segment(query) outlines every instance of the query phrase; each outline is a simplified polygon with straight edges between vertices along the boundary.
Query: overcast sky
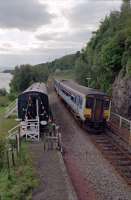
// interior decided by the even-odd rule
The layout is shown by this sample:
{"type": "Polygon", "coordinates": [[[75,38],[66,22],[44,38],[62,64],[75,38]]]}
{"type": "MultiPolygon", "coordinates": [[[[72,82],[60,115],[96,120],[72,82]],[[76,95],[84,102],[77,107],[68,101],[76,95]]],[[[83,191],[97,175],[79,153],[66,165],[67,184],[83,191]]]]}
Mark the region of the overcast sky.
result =
{"type": "Polygon", "coordinates": [[[52,60],[63,55],[73,53],[82,48],[89,40],[91,36],[92,31],[95,31],[98,27],[101,20],[113,10],[119,10],[121,5],[121,0],[0,0],[0,66],[13,67],[18,64],[24,64],[26,63],[35,64],[52,60]]]}

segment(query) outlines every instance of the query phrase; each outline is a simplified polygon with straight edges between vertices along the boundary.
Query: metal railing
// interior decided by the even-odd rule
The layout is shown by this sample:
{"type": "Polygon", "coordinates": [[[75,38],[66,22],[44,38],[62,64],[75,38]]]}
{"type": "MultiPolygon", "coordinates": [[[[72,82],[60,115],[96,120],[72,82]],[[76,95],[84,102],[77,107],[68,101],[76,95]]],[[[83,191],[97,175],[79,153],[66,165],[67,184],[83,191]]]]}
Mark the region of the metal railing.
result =
{"type": "Polygon", "coordinates": [[[129,130],[129,131],[131,135],[131,120],[129,120],[125,118],[120,115],[113,112],[111,112],[110,116],[110,120],[114,120],[114,122],[116,122],[119,126],[119,128],[125,128],[129,130]]]}
{"type": "Polygon", "coordinates": [[[5,111],[5,118],[8,118],[16,109],[17,111],[17,101],[19,100],[15,99],[12,103],[9,104],[5,111]]]}

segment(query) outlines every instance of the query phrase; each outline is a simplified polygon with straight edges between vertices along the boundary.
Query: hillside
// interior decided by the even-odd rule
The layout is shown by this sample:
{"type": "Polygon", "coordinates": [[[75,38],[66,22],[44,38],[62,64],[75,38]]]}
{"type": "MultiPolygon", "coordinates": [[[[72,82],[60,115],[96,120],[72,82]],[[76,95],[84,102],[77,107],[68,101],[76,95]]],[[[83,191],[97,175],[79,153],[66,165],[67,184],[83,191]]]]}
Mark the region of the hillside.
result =
{"type": "Polygon", "coordinates": [[[55,61],[39,64],[35,66],[38,67],[48,67],[50,71],[51,72],[55,72],[57,70],[69,70],[74,69],[76,60],[78,57],[80,53],[78,51],[76,54],[72,54],[64,56],[58,59],[53,60],[55,61]]]}
{"type": "Polygon", "coordinates": [[[101,23],[100,27],[93,35],[91,39],[87,45],[85,49],[82,50],[80,58],[76,61],[76,76],[78,81],[85,84],[85,77],[92,77],[91,85],[94,87],[99,88],[105,91],[110,91],[113,83],[117,75],[118,75],[121,70],[124,77],[126,74],[131,75],[131,8],[129,0],[124,0],[122,7],[120,12],[116,11],[112,12],[109,17],[106,17],[104,21],[101,23]]]}

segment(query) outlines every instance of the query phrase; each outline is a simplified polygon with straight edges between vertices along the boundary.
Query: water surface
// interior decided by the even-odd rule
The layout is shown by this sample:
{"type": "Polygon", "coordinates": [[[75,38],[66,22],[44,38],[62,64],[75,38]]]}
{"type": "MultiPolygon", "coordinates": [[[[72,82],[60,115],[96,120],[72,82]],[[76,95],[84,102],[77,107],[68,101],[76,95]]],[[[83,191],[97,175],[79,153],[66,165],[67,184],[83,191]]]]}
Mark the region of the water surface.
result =
{"type": "Polygon", "coordinates": [[[10,89],[9,84],[12,78],[12,74],[8,73],[0,73],[0,89],[3,88],[4,88],[8,91],[9,91],[9,87],[10,89]]]}

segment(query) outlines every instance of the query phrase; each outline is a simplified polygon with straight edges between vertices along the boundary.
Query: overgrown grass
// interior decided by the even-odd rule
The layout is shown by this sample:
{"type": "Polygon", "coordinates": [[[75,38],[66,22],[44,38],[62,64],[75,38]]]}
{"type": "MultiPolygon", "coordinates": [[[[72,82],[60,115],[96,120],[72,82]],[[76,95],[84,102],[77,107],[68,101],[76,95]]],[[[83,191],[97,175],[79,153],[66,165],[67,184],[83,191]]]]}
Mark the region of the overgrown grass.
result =
{"type": "Polygon", "coordinates": [[[5,137],[8,133],[8,131],[16,125],[17,125],[17,122],[15,120],[16,116],[12,116],[9,118],[4,118],[2,114],[0,117],[0,137],[5,135],[5,137]]]}
{"type": "Polygon", "coordinates": [[[38,184],[38,180],[36,179],[35,172],[32,166],[32,162],[29,152],[28,154],[28,150],[27,143],[23,142],[25,143],[22,143],[21,151],[19,159],[17,160],[17,164],[13,169],[13,167],[10,169],[10,174],[8,169],[3,169],[0,173],[0,199],[3,200],[31,200],[32,198],[32,189],[36,187],[38,184]]]}
{"type": "Polygon", "coordinates": [[[65,70],[58,72],[54,74],[54,78],[59,79],[75,79],[75,74],[73,70],[65,70]]]}
{"type": "Polygon", "coordinates": [[[0,94],[0,117],[2,115],[8,105],[9,105],[10,101],[8,96],[7,95],[5,96],[1,96],[0,94]]]}
{"type": "Polygon", "coordinates": [[[9,102],[10,102],[8,96],[0,96],[0,108],[8,106],[9,102]]]}
{"type": "MultiPolygon", "coordinates": [[[[32,189],[36,187],[38,185],[38,181],[36,177],[32,162],[31,157],[28,150],[28,146],[26,142],[22,142],[21,152],[19,156],[17,157],[16,158],[15,166],[14,168],[12,164],[9,171],[7,163],[4,168],[5,169],[0,169],[0,200],[31,200],[32,198],[32,189]]],[[[4,147],[4,141],[6,141],[6,137],[8,133],[8,130],[14,127],[17,123],[15,120],[16,116],[15,115],[10,117],[11,118],[4,118],[4,109],[7,107],[1,106],[0,107],[0,133],[1,149],[3,144],[4,147]]]]}

